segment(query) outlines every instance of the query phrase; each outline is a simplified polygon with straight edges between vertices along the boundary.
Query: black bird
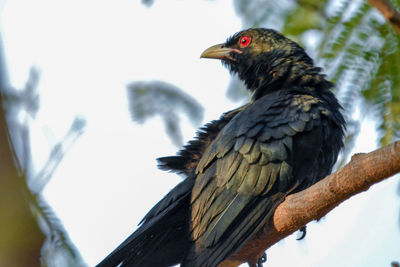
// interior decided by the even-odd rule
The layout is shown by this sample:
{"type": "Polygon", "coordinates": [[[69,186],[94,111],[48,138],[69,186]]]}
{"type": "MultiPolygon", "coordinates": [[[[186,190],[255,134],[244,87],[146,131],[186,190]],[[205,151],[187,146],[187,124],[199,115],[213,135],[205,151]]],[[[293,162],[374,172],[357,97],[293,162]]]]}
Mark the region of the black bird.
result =
{"type": "MultiPolygon", "coordinates": [[[[174,156],[158,159],[161,169],[178,172],[185,175],[185,179],[173,189],[145,215],[139,228],[97,266],[171,266],[177,264],[184,266],[216,266],[236,252],[260,230],[271,217],[275,208],[288,195],[309,187],[329,174],[343,145],[345,124],[340,105],[331,91],[333,84],[325,79],[320,68],[314,66],[313,61],[299,45],[273,30],[258,28],[238,32],[224,43],[213,46],[204,51],[200,57],[219,59],[233,73],[238,75],[252,94],[251,101],[246,105],[225,113],[218,119],[207,124],[199,130],[196,137],[174,156]]],[[[257,259],[249,259],[250,266],[257,266],[257,259]]]]}

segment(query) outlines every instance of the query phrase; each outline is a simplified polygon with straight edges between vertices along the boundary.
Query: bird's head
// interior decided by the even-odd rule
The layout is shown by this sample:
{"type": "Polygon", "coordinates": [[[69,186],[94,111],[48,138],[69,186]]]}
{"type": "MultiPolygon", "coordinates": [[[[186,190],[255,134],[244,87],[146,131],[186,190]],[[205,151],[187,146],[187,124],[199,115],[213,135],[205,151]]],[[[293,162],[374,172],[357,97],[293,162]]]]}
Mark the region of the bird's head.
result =
{"type": "Polygon", "coordinates": [[[238,74],[239,78],[244,81],[248,89],[254,92],[258,97],[270,91],[286,89],[283,87],[297,86],[295,85],[310,86],[310,82],[323,79],[323,75],[319,74],[320,68],[314,67],[313,61],[298,44],[272,29],[256,28],[241,31],[228,38],[225,43],[212,46],[204,51],[200,57],[220,59],[228,68],[231,72],[238,74]]]}

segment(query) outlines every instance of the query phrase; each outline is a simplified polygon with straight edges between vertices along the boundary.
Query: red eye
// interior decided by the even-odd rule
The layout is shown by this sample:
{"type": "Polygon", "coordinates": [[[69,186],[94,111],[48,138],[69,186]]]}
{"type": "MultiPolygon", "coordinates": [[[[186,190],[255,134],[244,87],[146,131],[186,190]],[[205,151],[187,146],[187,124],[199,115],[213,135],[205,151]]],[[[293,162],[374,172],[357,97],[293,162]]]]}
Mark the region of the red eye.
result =
{"type": "Polygon", "coordinates": [[[240,43],[241,47],[245,47],[248,46],[251,40],[250,37],[246,36],[244,36],[240,39],[240,43]]]}

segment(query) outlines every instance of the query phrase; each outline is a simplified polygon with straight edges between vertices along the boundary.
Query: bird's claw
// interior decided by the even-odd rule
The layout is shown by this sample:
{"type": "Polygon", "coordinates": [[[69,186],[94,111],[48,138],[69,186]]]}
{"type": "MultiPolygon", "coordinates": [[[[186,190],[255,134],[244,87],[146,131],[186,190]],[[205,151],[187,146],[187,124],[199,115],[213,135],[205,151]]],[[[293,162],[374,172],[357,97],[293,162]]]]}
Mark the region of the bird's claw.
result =
{"type": "Polygon", "coordinates": [[[306,226],[304,226],[299,229],[299,230],[301,233],[300,237],[299,237],[295,240],[301,240],[305,238],[307,231],[307,230],[306,226]]]}
{"type": "Polygon", "coordinates": [[[265,252],[264,253],[259,259],[257,263],[257,265],[258,267],[262,267],[263,266],[263,262],[264,264],[267,260],[267,256],[265,252]]]}

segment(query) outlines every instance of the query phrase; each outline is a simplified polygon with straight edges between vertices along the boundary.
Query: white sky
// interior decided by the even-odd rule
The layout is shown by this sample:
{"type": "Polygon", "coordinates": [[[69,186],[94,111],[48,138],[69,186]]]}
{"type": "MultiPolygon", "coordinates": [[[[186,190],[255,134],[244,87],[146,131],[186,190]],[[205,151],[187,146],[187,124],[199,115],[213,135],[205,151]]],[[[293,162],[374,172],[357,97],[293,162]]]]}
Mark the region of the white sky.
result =
{"type": "MultiPolygon", "coordinates": [[[[41,97],[41,108],[32,129],[35,166],[42,166],[52,145],[64,136],[75,116],[80,115],[88,121],[86,131],[68,153],[43,193],[62,221],[71,238],[90,267],[98,262],[135,230],[137,224],[145,214],[166,192],[181,180],[178,176],[157,170],[155,158],[173,154],[177,151],[165,135],[161,121],[155,118],[142,125],[132,123],[128,112],[125,87],[130,81],[159,79],[177,85],[198,100],[205,108],[205,122],[218,118],[220,114],[238,105],[227,101],[225,95],[230,75],[217,61],[199,59],[200,52],[211,45],[222,42],[230,35],[241,29],[241,22],[235,15],[230,1],[187,0],[183,1],[159,0],[149,9],[136,0],[95,1],[25,0],[15,0],[4,3],[0,22],[11,81],[15,87],[22,87],[32,65],[39,67],[41,74],[39,89],[41,97]]],[[[306,240],[299,242],[290,237],[269,249],[267,266],[388,266],[392,260],[400,260],[399,199],[395,193],[399,178],[392,178],[355,197],[341,205],[318,223],[309,224],[306,240]]],[[[372,122],[368,121],[363,125],[364,137],[357,143],[356,150],[366,152],[375,149],[375,136],[372,122]]],[[[187,141],[195,131],[184,117],[184,136],[187,141]]]]}

